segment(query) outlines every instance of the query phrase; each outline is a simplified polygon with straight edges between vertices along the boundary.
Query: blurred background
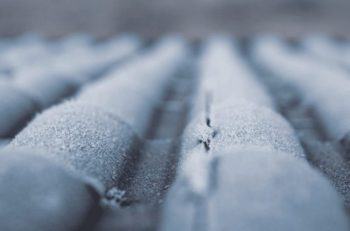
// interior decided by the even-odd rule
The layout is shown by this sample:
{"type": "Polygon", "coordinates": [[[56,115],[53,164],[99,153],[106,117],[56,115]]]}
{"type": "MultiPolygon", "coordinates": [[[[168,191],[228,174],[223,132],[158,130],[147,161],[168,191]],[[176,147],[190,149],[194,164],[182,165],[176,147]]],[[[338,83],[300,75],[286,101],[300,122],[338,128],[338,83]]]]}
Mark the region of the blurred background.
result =
{"type": "Polygon", "coordinates": [[[336,36],[345,36],[349,35],[350,11],[350,0],[344,0],[204,0],[0,0],[0,36],[13,36],[27,32],[32,32],[54,37],[71,32],[89,32],[99,37],[103,37],[121,32],[131,32],[146,37],[155,37],[165,33],[170,33],[174,32],[183,34],[191,38],[199,38],[215,32],[221,32],[243,36],[249,36],[258,33],[274,33],[286,36],[299,36],[311,33],[330,33],[336,36]]]}

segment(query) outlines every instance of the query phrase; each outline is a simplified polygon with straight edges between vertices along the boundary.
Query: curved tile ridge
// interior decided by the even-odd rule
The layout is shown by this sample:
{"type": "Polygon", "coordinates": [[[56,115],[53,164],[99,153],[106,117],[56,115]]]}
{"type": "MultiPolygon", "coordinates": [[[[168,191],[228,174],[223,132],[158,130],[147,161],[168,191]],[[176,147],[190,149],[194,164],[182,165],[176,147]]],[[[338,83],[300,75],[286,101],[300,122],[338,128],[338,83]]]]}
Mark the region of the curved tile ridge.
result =
{"type": "MultiPolygon", "coordinates": [[[[77,171],[84,175],[93,177],[99,180],[108,188],[117,185],[121,174],[129,156],[138,155],[139,140],[130,127],[115,116],[99,108],[84,104],[74,101],[70,101],[57,106],[52,107],[36,117],[23,131],[18,134],[10,144],[10,148],[25,148],[29,150],[39,150],[45,155],[50,157],[59,161],[69,168],[77,171]]],[[[129,162],[126,164],[133,164],[129,162]]]]}
{"type": "Polygon", "coordinates": [[[120,36],[98,44],[94,45],[93,44],[80,41],[73,41],[66,43],[68,41],[63,41],[62,44],[64,52],[62,52],[55,56],[49,66],[48,71],[53,70],[58,74],[62,76],[67,76],[73,79],[82,85],[83,84],[95,79],[107,68],[111,67],[114,65],[123,61],[127,58],[134,55],[141,48],[141,42],[137,37],[129,36],[120,36]]]}
{"type": "Polygon", "coordinates": [[[271,98],[265,89],[258,81],[255,75],[243,61],[238,49],[238,45],[232,40],[226,37],[214,37],[206,42],[204,45],[202,54],[198,64],[198,73],[199,77],[200,91],[205,92],[208,98],[207,107],[210,114],[210,108],[215,105],[224,105],[235,100],[244,100],[256,102],[257,104],[272,108],[274,107],[274,105],[271,98]]]}
{"type": "Polygon", "coordinates": [[[96,83],[86,86],[77,97],[79,101],[98,106],[121,118],[134,128],[139,135],[143,137],[147,131],[151,117],[155,109],[162,101],[166,87],[170,84],[173,78],[186,62],[188,55],[188,46],[182,39],[169,39],[163,41],[153,49],[145,54],[139,56],[123,67],[110,72],[106,78],[96,83]]]}
{"type": "Polygon", "coordinates": [[[99,212],[99,197],[100,192],[96,191],[92,186],[79,176],[72,173],[59,164],[52,161],[42,155],[30,151],[6,150],[1,150],[0,155],[0,229],[8,231],[29,230],[27,231],[47,230],[58,231],[62,230],[73,231],[79,230],[84,227],[84,222],[87,220],[92,221],[99,212]]]}
{"type": "MultiPolygon", "coordinates": [[[[14,94],[5,89],[0,91],[1,97],[3,102],[0,103],[0,108],[4,115],[0,117],[0,137],[8,138],[16,134],[32,117],[37,112],[47,108],[74,94],[82,85],[96,77],[103,70],[112,65],[119,62],[134,53],[141,46],[137,40],[130,37],[123,37],[103,43],[97,46],[76,44],[73,47],[63,48],[54,47],[54,44],[45,44],[47,56],[42,59],[36,61],[30,65],[20,65],[13,70],[13,78],[8,81],[2,81],[1,88],[13,88],[14,94]],[[21,101],[26,101],[26,110],[24,111],[23,106],[18,98],[14,99],[14,95],[19,95],[19,91],[28,98],[21,101]],[[58,54],[53,55],[54,51],[58,54]]],[[[38,45],[41,50],[44,45],[35,43],[32,48],[30,44],[28,46],[24,46],[30,50],[24,52],[34,52],[38,45]]],[[[17,53],[21,52],[16,50],[12,52],[17,58],[17,53]]]]}
{"type": "Polygon", "coordinates": [[[41,110],[45,109],[57,103],[63,99],[72,95],[73,95],[80,86],[77,82],[70,78],[69,77],[59,76],[53,73],[47,73],[47,75],[43,75],[36,73],[28,73],[28,75],[23,76],[15,78],[10,82],[17,88],[29,95],[38,102],[41,110]]]}
{"type": "Polygon", "coordinates": [[[309,54],[318,59],[324,63],[327,63],[333,65],[338,65],[344,68],[348,68],[350,64],[350,47],[348,42],[342,43],[343,42],[338,42],[333,38],[328,35],[322,34],[314,34],[301,40],[302,46],[309,54]]]}
{"type": "Polygon", "coordinates": [[[310,105],[316,113],[323,127],[328,135],[330,139],[339,139],[345,136],[350,130],[350,113],[348,103],[346,99],[350,97],[350,80],[349,76],[344,70],[319,63],[303,52],[292,51],[283,41],[276,38],[261,38],[256,41],[253,51],[253,56],[259,64],[263,66],[276,76],[297,89],[306,103],[310,105]]]}
{"type": "Polygon", "coordinates": [[[0,134],[0,138],[8,138],[14,135],[32,118],[35,111],[39,110],[40,107],[34,99],[20,90],[10,84],[6,82],[0,82],[0,134]]]}
{"type": "Polygon", "coordinates": [[[230,41],[226,38],[216,39],[211,40],[208,44],[207,50],[203,55],[202,59],[206,60],[200,68],[199,81],[213,87],[209,88],[203,83],[199,90],[197,104],[203,104],[192,114],[192,122],[190,122],[183,135],[183,153],[202,145],[209,151],[224,147],[228,147],[238,145],[254,145],[280,151],[286,151],[294,156],[304,158],[305,154],[293,130],[287,121],[280,115],[274,111],[274,106],[271,98],[246,65],[246,64],[239,60],[238,51],[233,49],[230,41]],[[210,96],[203,100],[204,94],[200,94],[203,90],[208,92],[210,96]],[[214,99],[218,96],[218,100],[214,99]]]}
{"type": "Polygon", "coordinates": [[[212,123],[210,127],[208,126],[199,119],[194,119],[187,127],[183,135],[183,144],[182,151],[185,156],[188,151],[204,144],[207,150],[213,151],[238,145],[263,147],[272,150],[286,152],[298,158],[305,158],[304,152],[296,136],[294,131],[290,125],[281,115],[266,107],[257,105],[247,101],[242,101],[227,106],[215,107],[211,117],[212,123]]]}
{"type": "Polygon", "coordinates": [[[312,231],[349,230],[349,225],[339,197],[327,180],[315,170],[306,163],[292,157],[286,153],[258,149],[254,147],[238,147],[234,149],[217,150],[212,155],[208,155],[203,151],[195,151],[188,154],[187,158],[183,160],[177,179],[168,194],[164,205],[160,230],[164,231],[179,230],[193,231],[200,230],[230,230],[234,229],[241,230],[308,230],[312,231]]]}

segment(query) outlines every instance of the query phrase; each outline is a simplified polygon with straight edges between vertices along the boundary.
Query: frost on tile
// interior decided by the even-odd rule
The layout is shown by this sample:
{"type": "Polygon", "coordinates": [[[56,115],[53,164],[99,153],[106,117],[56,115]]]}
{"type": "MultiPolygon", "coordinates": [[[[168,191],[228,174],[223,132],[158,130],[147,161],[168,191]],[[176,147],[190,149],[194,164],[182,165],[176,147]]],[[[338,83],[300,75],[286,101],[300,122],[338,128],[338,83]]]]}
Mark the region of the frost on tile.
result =
{"type": "Polygon", "coordinates": [[[349,230],[348,222],[339,197],[328,182],[318,173],[305,163],[286,154],[272,151],[263,151],[255,147],[237,147],[237,148],[218,151],[213,153],[211,157],[204,152],[190,153],[188,159],[191,171],[180,172],[176,181],[168,195],[163,210],[161,229],[166,231],[175,230],[229,230],[233,229],[242,230],[308,230],[312,231],[327,230],[349,230]],[[206,182],[210,187],[198,187],[198,182],[206,182]],[[192,181],[197,173],[205,179],[192,181]],[[198,191],[197,188],[208,189],[198,191]],[[203,175],[203,170],[208,172],[203,175]],[[193,158],[198,158],[194,162],[193,158]]]}
{"type": "Polygon", "coordinates": [[[346,47],[347,46],[340,43],[338,43],[330,37],[326,35],[313,35],[302,40],[303,48],[313,56],[318,59],[324,61],[329,64],[336,65],[342,65],[345,67],[350,65],[350,49],[346,47]]]}
{"type": "MultiPolygon", "coordinates": [[[[185,146],[193,146],[199,143],[204,143],[209,150],[211,141],[216,139],[212,137],[221,133],[213,128],[216,119],[216,115],[221,113],[221,109],[225,107],[230,107],[239,104],[249,104],[253,103],[270,108],[275,108],[271,98],[264,88],[259,82],[252,70],[242,61],[242,57],[239,53],[237,45],[226,37],[217,37],[207,41],[204,50],[198,65],[198,87],[197,94],[194,101],[195,105],[191,115],[192,124],[197,124],[197,129],[201,130],[197,136],[190,135],[192,139],[187,138],[185,131],[184,141],[185,146]]],[[[238,107],[236,115],[241,110],[238,107]]],[[[221,122],[227,123],[223,119],[221,122]]],[[[227,126],[225,125],[217,125],[220,126],[227,126]]]]}
{"type": "Polygon", "coordinates": [[[136,130],[139,134],[143,134],[149,122],[151,114],[158,102],[158,97],[154,97],[161,94],[159,89],[155,89],[158,83],[152,81],[150,82],[141,80],[143,74],[142,69],[137,72],[137,65],[134,69],[131,67],[124,70],[116,71],[115,75],[112,74],[102,81],[87,87],[77,96],[78,100],[89,104],[96,105],[116,115],[125,121],[136,130]]]}
{"type": "Polygon", "coordinates": [[[271,98],[265,90],[263,86],[259,83],[254,74],[244,62],[242,57],[239,53],[237,45],[232,43],[228,38],[215,38],[208,41],[207,45],[206,45],[199,63],[199,75],[200,81],[203,81],[202,87],[211,94],[210,105],[224,105],[235,100],[245,100],[255,102],[260,105],[264,105],[273,109],[273,104],[271,98]]]}
{"type": "Polygon", "coordinates": [[[83,223],[88,219],[93,219],[95,214],[98,210],[98,206],[99,194],[90,186],[85,183],[82,179],[66,170],[61,166],[39,155],[31,153],[26,151],[2,150],[0,154],[0,214],[0,230],[12,231],[25,230],[31,231],[46,230],[58,231],[62,230],[73,231],[77,230],[83,227],[83,223]]]}
{"type": "Polygon", "coordinates": [[[154,206],[163,203],[164,196],[171,185],[175,174],[177,170],[177,149],[173,146],[177,146],[180,142],[169,139],[150,139],[145,142],[141,152],[140,158],[138,160],[138,167],[135,171],[134,177],[128,187],[127,191],[128,195],[131,200],[137,200],[143,203],[154,206]]]}
{"type": "Polygon", "coordinates": [[[297,139],[293,130],[283,117],[268,108],[263,107],[247,102],[243,101],[239,103],[229,106],[214,108],[211,118],[212,122],[211,128],[200,121],[195,119],[189,124],[184,133],[183,138],[183,151],[184,153],[203,143],[208,146],[207,149],[214,150],[218,150],[229,147],[238,145],[249,146],[256,146],[273,150],[286,152],[297,157],[304,157],[304,153],[297,139]]]}
{"type": "Polygon", "coordinates": [[[343,199],[344,203],[347,207],[350,205],[350,166],[348,160],[348,156],[349,150],[343,150],[341,146],[338,142],[322,142],[316,139],[309,137],[303,137],[302,142],[307,154],[308,160],[311,164],[328,177],[338,192],[339,192],[343,199]]]}
{"type": "Polygon", "coordinates": [[[24,148],[37,150],[41,150],[45,155],[58,160],[68,167],[77,171],[85,175],[99,179],[108,188],[117,184],[123,168],[126,159],[130,155],[137,155],[138,139],[130,127],[124,123],[117,117],[106,112],[98,107],[94,107],[78,103],[73,101],[65,103],[61,105],[53,107],[39,115],[20,133],[14,139],[10,146],[17,148],[24,148]]]}
{"type": "Polygon", "coordinates": [[[103,80],[94,84],[88,86],[77,96],[78,100],[101,107],[118,116],[132,126],[140,136],[144,136],[154,110],[160,103],[164,94],[164,91],[172,78],[177,72],[180,67],[184,65],[187,54],[186,45],[176,42],[165,41],[159,45],[148,53],[142,56],[137,56],[134,60],[122,67],[111,71],[103,80]]]}
{"type": "Polygon", "coordinates": [[[265,40],[257,41],[254,51],[254,56],[259,63],[264,66],[277,76],[281,78],[301,92],[305,102],[309,104],[317,114],[321,122],[329,137],[333,139],[340,139],[350,131],[350,118],[349,103],[345,99],[350,98],[350,79],[348,74],[343,70],[337,67],[326,65],[316,61],[306,54],[302,52],[291,51],[283,42],[276,40],[265,40]]]}

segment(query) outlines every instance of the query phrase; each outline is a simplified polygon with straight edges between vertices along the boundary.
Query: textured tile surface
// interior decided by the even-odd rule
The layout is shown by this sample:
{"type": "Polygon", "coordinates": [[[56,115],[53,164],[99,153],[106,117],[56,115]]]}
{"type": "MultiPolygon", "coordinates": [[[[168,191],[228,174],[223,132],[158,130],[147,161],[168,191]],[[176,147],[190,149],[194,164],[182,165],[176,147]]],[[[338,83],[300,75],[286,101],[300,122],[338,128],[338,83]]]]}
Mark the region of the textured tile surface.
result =
{"type": "Polygon", "coordinates": [[[256,37],[249,40],[217,36],[194,43],[180,37],[168,36],[143,46],[139,39],[131,36],[114,37],[98,42],[88,35],[76,34],[55,41],[31,35],[19,37],[11,41],[1,40],[0,73],[0,168],[0,230],[92,230],[96,231],[133,230],[187,230],[191,231],[214,230],[348,230],[350,201],[349,179],[349,113],[347,100],[350,86],[347,65],[341,57],[346,57],[348,43],[333,40],[328,36],[302,39],[290,42],[272,36],[256,37]]]}

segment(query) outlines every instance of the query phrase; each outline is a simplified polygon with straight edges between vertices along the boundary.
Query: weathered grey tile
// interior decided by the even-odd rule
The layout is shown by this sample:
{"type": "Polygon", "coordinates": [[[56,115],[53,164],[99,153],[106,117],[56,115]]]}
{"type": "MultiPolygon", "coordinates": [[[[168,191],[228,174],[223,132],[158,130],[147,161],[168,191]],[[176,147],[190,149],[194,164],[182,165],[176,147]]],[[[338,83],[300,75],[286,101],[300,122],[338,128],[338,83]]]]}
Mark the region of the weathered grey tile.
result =
{"type": "Polygon", "coordinates": [[[41,73],[37,73],[19,76],[17,76],[13,79],[12,83],[17,87],[37,101],[41,108],[44,109],[52,105],[57,103],[66,97],[71,96],[78,88],[78,84],[73,80],[68,77],[58,76],[52,72],[45,72],[41,73]]]}
{"type": "Polygon", "coordinates": [[[137,155],[139,142],[137,137],[129,126],[116,117],[98,108],[71,101],[58,106],[53,107],[39,115],[20,133],[15,138],[9,146],[16,148],[36,149],[41,150],[44,154],[60,161],[68,167],[78,171],[83,174],[99,179],[107,187],[116,186],[124,164],[129,155],[137,155]]]}
{"type": "Polygon", "coordinates": [[[88,221],[93,221],[99,212],[99,194],[94,188],[83,181],[79,176],[69,172],[63,167],[41,156],[25,151],[10,151],[1,150],[0,157],[0,163],[1,167],[0,174],[0,229],[8,231],[29,230],[27,231],[50,230],[57,231],[62,230],[73,231],[87,228],[84,223],[88,221]]]}
{"type": "Polygon", "coordinates": [[[184,153],[196,146],[205,144],[207,149],[214,150],[225,148],[237,145],[255,145],[261,148],[265,148],[275,150],[287,152],[297,157],[304,157],[304,152],[293,130],[286,120],[277,113],[267,108],[259,106],[249,102],[245,102],[225,107],[214,108],[212,115],[210,128],[199,120],[194,119],[187,127],[183,136],[183,151],[184,153]]]}
{"type": "Polygon", "coordinates": [[[4,82],[0,84],[0,137],[6,138],[13,136],[17,131],[23,127],[39,108],[34,99],[20,90],[15,88],[10,84],[4,82]]]}
{"type": "Polygon", "coordinates": [[[161,230],[229,230],[233,229],[244,230],[348,230],[349,226],[340,198],[328,181],[306,163],[287,154],[268,151],[264,151],[254,148],[239,148],[215,152],[211,155],[201,152],[189,153],[188,158],[184,161],[176,181],[166,199],[161,230]]]}

